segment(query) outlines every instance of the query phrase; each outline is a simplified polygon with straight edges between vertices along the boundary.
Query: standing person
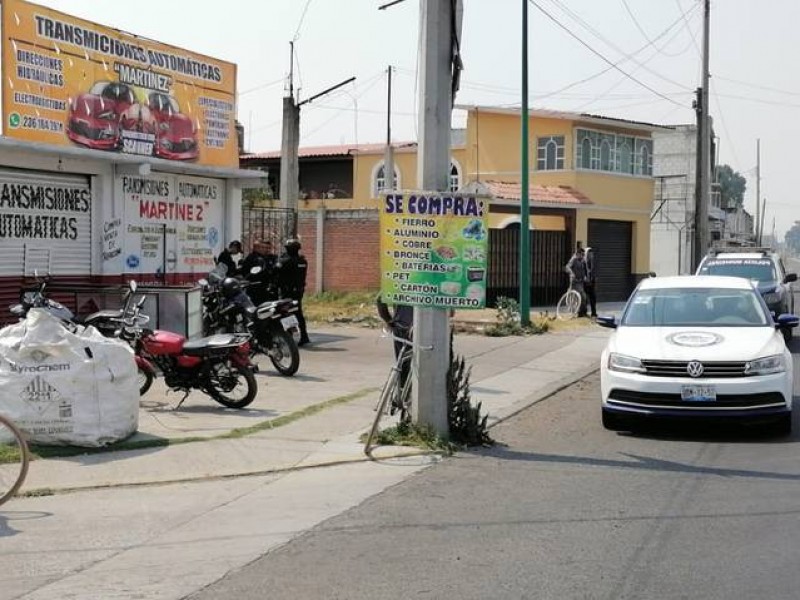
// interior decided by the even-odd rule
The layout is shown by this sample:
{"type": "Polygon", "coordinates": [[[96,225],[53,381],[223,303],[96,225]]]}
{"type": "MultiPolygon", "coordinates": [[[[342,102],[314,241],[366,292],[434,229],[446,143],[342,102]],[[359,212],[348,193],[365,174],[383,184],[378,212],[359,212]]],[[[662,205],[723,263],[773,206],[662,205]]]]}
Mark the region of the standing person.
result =
{"type": "Polygon", "coordinates": [[[238,272],[238,259],[234,257],[242,254],[242,246],[240,241],[235,240],[230,242],[228,246],[221,252],[216,261],[217,264],[223,264],[227,267],[226,276],[235,276],[238,272]]]}
{"type": "Polygon", "coordinates": [[[263,242],[257,240],[253,245],[251,252],[245,257],[241,263],[241,272],[246,277],[254,267],[258,266],[263,268],[264,264],[264,259],[262,254],[263,242]]]}
{"type": "Polygon", "coordinates": [[[285,253],[278,259],[276,268],[277,280],[281,295],[298,301],[297,317],[301,336],[298,346],[309,344],[310,340],[308,336],[307,327],[302,307],[302,300],[305,289],[308,266],[306,258],[300,254],[301,244],[298,239],[289,239],[285,244],[285,253]]]}
{"type": "Polygon", "coordinates": [[[585,252],[586,277],[584,285],[585,290],[588,297],[588,301],[590,309],[590,314],[593,319],[597,317],[595,284],[597,275],[597,267],[595,253],[592,247],[586,247],[585,252]]]}
{"type": "Polygon", "coordinates": [[[586,279],[586,264],[584,258],[584,252],[583,248],[579,246],[567,264],[566,269],[570,276],[570,284],[572,288],[579,292],[581,297],[581,301],[577,317],[586,317],[586,292],[584,286],[586,279]]]}

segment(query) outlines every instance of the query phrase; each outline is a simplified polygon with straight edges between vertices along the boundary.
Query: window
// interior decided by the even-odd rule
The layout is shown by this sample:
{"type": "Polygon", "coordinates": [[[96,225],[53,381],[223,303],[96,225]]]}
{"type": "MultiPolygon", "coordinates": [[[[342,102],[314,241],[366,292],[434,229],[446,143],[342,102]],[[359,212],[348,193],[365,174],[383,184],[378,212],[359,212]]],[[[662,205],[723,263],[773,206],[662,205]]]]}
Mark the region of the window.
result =
{"type": "MultiPolygon", "coordinates": [[[[620,135],[585,129],[575,129],[576,144],[575,157],[576,169],[599,170],[610,172],[648,177],[652,177],[653,143],[651,139],[620,135]]],[[[542,160],[541,142],[540,144],[540,165],[542,160]]]]}
{"type": "Polygon", "coordinates": [[[451,192],[455,192],[460,189],[461,185],[461,179],[459,167],[456,163],[451,161],[450,166],[449,176],[448,183],[448,190],[451,192]]]}
{"type": "MultiPolygon", "coordinates": [[[[378,197],[379,194],[387,189],[387,184],[385,172],[385,166],[383,162],[378,164],[373,172],[373,197],[378,197]]],[[[400,173],[395,165],[394,172],[394,184],[393,189],[400,189],[400,173]]]]}
{"type": "Polygon", "coordinates": [[[551,136],[538,138],[537,159],[537,166],[538,170],[559,170],[564,168],[564,159],[565,153],[564,140],[564,136],[551,136]]]}

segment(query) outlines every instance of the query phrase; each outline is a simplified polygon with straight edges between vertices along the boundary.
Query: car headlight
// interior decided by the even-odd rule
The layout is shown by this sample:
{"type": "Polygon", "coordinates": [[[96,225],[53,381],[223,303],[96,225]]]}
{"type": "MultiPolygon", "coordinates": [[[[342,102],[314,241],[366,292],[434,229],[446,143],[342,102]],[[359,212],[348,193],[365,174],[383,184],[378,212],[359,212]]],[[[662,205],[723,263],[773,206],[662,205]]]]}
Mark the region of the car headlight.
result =
{"type": "Polygon", "coordinates": [[[608,366],[609,370],[633,373],[644,373],[645,371],[640,359],[622,354],[614,353],[609,353],[608,366]]]}
{"type": "Polygon", "coordinates": [[[780,291],[773,292],[767,293],[763,296],[765,303],[770,304],[780,302],[782,295],[780,291]]]}
{"type": "Polygon", "coordinates": [[[750,361],[746,363],[744,371],[746,375],[764,375],[785,372],[785,362],[782,355],[776,355],[750,361]]]}

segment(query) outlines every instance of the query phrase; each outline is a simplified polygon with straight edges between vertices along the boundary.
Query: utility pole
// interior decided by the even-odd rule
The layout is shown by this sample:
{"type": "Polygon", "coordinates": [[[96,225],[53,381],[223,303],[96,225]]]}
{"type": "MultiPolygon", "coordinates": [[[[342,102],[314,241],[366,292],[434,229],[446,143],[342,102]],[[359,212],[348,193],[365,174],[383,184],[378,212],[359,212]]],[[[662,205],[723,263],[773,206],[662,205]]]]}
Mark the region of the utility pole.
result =
{"type": "Polygon", "coordinates": [[[760,228],[761,214],[760,210],[761,206],[760,179],[761,181],[760,162],[760,137],[757,141],[757,154],[756,177],[756,214],[754,238],[757,245],[759,244],[759,240],[758,240],[760,228]]]}
{"type": "Polygon", "coordinates": [[[703,52],[702,63],[702,83],[698,96],[698,119],[699,151],[698,165],[695,215],[694,258],[696,268],[708,250],[709,244],[709,224],[710,168],[711,164],[710,149],[709,104],[709,46],[710,24],[710,0],[704,0],[703,52]]]}
{"type": "Polygon", "coordinates": [[[761,203],[761,216],[758,233],[757,246],[761,246],[763,242],[762,240],[763,234],[764,224],[766,217],[766,198],[764,198],[761,203]]]}
{"type": "Polygon", "coordinates": [[[394,172],[393,149],[391,139],[391,111],[392,89],[392,66],[387,67],[387,120],[386,143],[384,162],[384,185],[387,190],[395,190],[394,172]]]}
{"type": "Polygon", "coordinates": [[[279,194],[281,208],[297,211],[299,191],[299,123],[300,119],[299,108],[295,101],[293,84],[294,42],[290,42],[290,66],[288,86],[287,92],[283,99],[282,136],[280,171],[280,185],[279,194]]]}
{"type": "Polygon", "coordinates": [[[528,105],[528,0],[522,0],[522,85],[521,120],[521,185],[520,208],[519,269],[519,300],[521,325],[526,326],[530,324],[530,279],[531,275],[530,262],[530,212],[529,189],[529,128],[528,105]]]}
{"type": "Polygon", "coordinates": [[[293,65],[294,43],[290,42],[290,57],[291,62],[287,94],[283,100],[283,122],[281,152],[280,185],[280,204],[282,208],[286,208],[296,211],[298,207],[299,187],[299,170],[300,110],[301,106],[329,93],[357,79],[352,77],[302,101],[296,100],[294,96],[293,79],[293,65]]]}
{"type": "MultiPolygon", "coordinates": [[[[450,134],[453,86],[451,71],[454,35],[461,37],[459,31],[453,31],[453,23],[457,22],[455,2],[448,0],[425,0],[420,2],[420,30],[421,52],[419,78],[419,98],[418,183],[419,189],[429,191],[447,191],[450,159],[450,134]]],[[[446,379],[449,362],[449,317],[446,309],[414,307],[414,336],[413,369],[417,376],[413,390],[412,417],[416,423],[429,427],[446,438],[449,434],[446,389],[446,379]]]]}

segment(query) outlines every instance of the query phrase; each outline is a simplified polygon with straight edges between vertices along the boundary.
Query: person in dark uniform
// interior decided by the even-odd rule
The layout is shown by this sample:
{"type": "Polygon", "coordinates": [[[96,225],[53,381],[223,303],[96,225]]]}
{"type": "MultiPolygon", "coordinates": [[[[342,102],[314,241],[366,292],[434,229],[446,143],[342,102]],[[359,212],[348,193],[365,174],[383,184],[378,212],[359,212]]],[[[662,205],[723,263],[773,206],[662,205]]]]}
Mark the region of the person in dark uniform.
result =
{"type": "Polygon", "coordinates": [[[586,276],[584,284],[584,288],[587,296],[590,309],[590,317],[597,318],[596,297],[595,287],[597,275],[597,267],[595,253],[592,247],[586,247],[584,260],[586,269],[586,276]]]}
{"type": "MultiPolygon", "coordinates": [[[[414,311],[413,306],[400,304],[393,305],[393,312],[379,294],[376,299],[377,310],[380,317],[389,328],[395,337],[411,341],[414,311]]],[[[411,352],[411,347],[398,340],[394,340],[394,347],[395,361],[403,351],[411,352]]],[[[402,364],[400,372],[400,387],[402,388],[409,374],[411,364],[409,360],[402,364]]]]}
{"type": "Polygon", "coordinates": [[[233,255],[241,255],[242,251],[241,241],[235,240],[230,242],[228,246],[221,252],[216,261],[217,264],[224,264],[227,268],[226,276],[235,276],[239,271],[236,258],[235,260],[233,255]]]}
{"type": "Polygon", "coordinates": [[[302,300],[305,289],[308,266],[306,258],[300,254],[301,244],[298,239],[290,239],[285,244],[285,251],[277,261],[276,269],[277,281],[281,296],[298,301],[298,310],[296,314],[299,325],[301,337],[297,345],[301,346],[310,343],[302,307],[302,300]]]}

